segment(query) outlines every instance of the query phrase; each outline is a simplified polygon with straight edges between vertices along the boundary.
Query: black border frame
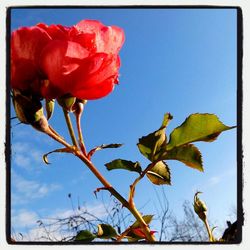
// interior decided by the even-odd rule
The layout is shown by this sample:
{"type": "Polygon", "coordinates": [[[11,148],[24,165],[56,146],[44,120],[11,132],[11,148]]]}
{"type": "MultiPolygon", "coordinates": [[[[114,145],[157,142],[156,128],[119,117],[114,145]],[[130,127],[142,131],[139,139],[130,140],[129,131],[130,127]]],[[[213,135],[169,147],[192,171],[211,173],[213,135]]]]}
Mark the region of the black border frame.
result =
{"type": "Polygon", "coordinates": [[[6,219],[5,223],[6,227],[6,239],[8,244],[15,245],[132,245],[198,245],[227,245],[238,244],[242,242],[242,227],[244,224],[244,214],[242,202],[243,202],[243,168],[242,161],[243,157],[242,140],[242,112],[243,82],[242,77],[243,55],[243,22],[242,9],[238,6],[227,6],[205,5],[102,5],[87,5],[83,6],[73,5],[57,5],[59,6],[37,5],[33,6],[27,5],[16,5],[7,7],[6,24],[6,100],[6,126],[5,149],[6,175],[6,219]],[[107,9],[235,9],[237,12],[237,236],[235,242],[165,242],[156,242],[152,243],[142,242],[133,243],[127,242],[118,242],[114,243],[110,242],[94,242],[88,243],[70,242],[66,242],[24,241],[16,242],[11,239],[11,130],[10,119],[11,121],[10,112],[10,85],[8,84],[10,81],[10,42],[9,44],[11,33],[11,9],[46,9],[107,9]]]}

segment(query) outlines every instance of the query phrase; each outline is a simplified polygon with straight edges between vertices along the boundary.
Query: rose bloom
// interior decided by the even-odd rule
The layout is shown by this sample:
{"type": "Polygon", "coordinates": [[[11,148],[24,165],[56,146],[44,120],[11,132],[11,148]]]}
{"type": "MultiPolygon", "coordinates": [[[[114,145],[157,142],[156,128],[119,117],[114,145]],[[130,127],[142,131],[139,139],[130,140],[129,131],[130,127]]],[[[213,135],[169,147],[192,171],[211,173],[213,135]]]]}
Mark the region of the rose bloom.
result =
{"type": "Polygon", "coordinates": [[[49,99],[57,98],[67,94],[82,99],[88,100],[101,98],[109,94],[118,82],[120,59],[118,53],[124,42],[124,33],[121,28],[114,26],[104,26],[101,22],[92,20],[84,20],[71,27],[67,27],[60,25],[48,25],[41,23],[31,27],[22,27],[12,33],[11,38],[11,87],[27,93],[49,99]]]}

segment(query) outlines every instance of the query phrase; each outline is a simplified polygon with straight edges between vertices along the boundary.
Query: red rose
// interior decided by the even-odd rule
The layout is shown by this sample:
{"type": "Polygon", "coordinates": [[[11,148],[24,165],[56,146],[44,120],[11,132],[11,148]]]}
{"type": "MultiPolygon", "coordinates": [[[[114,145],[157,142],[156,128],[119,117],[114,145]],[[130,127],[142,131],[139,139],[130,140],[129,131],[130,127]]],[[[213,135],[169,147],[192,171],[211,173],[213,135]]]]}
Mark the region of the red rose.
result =
{"type": "Polygon", "coordinates": [[[118,53],[124,41],[124,34],[121,28],[113,26],[105,26],[97,21],[85,20],[72,27],[65,27],[61,25],[49,25],[41,24],[31,27],[24,27],[17,30],[12,33],[11,42],[11,87],[17,89],[37,94],[45,98],[57,98],[66,94],[82,99],[97,99],[105,96],[111,92],[118,81],[120,62],[118,53]]]}

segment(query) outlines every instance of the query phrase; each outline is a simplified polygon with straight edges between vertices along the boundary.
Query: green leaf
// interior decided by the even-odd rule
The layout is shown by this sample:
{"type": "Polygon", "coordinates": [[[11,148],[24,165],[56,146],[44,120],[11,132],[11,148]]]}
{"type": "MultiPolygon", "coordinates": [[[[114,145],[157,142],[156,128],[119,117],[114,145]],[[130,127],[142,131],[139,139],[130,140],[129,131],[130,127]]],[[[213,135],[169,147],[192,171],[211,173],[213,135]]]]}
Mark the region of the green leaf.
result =
{"type": "MultiPolygon", "coordinates": [[[[147,225],[150,224],[151,220],[152,222],[153,215],[146,215],[142,216],[144,220],[147,225]]],[[[136,228],[140,227],[140,225],[139,221],[134,222],[131,226],[131,228],[136,228]]]]}
{"type": "Polygon", "coordinates": [[[161,126],[159,129],[152,133],[139,139],[139,143],[137,145],[141,153],[152,162],[157,160],[158,154],[161,150],[161,148],[166,146],[167,140],[165,132],[166,131],[166,127],[169,122],[173,117],[170,113],[165,113],[163,121],[161,126]]]}
{"type": "Polygon", "coordinates": [[[166,185],[171,185],[171,177],[170,170],[166,163],[163,161],[159,161],[161,162],[157,162],[155,166],[149,171],[148,170],[146,174],[148,178],[153,184],[159,185],[168,184],[166,185]]]}
{"type": "Polygon", "coordinates": [[[76,241],[86,242],[90,242],[93,241],[96,237],[97,236],[93,234],[89,231],[87,230],[83,230],[81,231],[76,235],[75,240],[76,241]]]}
{"type": "Polygon", "coordinates": [[[185,120],[183,124],[173,130],[174,131],[170,134],[170,138],[167,146],[167,150],[171,150],[175,147],[181,146],[192,142],[199,141],[204,141],[209,142],[213,141],[218,137],[221,132],[234,128],[236,126],[230,127],[225,125],[220,121],[216,115],[212,114],[203,114],[197,113],[191,115],[185,120]]]}
{"type": "Polygon", "coordinates": [[[55,101],[54,99],[50,100],[46,99],[45,104],[47,116],[47,120],[49,120],[51,117],[53,113],[54,109],[55,101]]]}
{"type": "Polygon", "coordinates": [[[71,149],[67,148],[60,148],[62,149],[57,149],[49,152],[43,155],[43,160],[46,164],[50,164],[48,160],[48,155],[52,153],[71,153],[72,151],[71,149]]]}
{"type": "Polygon", "coordinates": [[[163,154],[161,159],[166,160],[176,160],[180,161],[186,165],[192,168],[196,169],[200,171],[203,171],[202,157],[200,152],[197,147],[196,147],[192,144],[187,144],[182,146],[176,147],[168,151],[167,151],[165,155],[164,156],[163,154]]]}
{"type": "Polygon", "coordinates": [[[124,144],[120,144],[114,143],[116,144],[103,144],[97,147],[97,148],[101,149],[112,148],[118,148],[122,146],[124,144]]]}
{"type": "Polygon", "coordinates": [[[123,169],[135,172],[141,173],[142,170],[139,162],[138,161],[134,162],[126,160],[120,159],[116,159],[109,163],[106,163],[105,166],[106,166],[108,170],[119,169],[123,169]]]}
{"type": "Polygon", "coordinates": [[[88,152],[88,157],[91,158],[94,153],[99,150],[110,148],[118,148],[122,146],[124,144],[103,144],[101,145],[96,147],[90,150],[89,154],[88,152]]]}
{"type": "Polygon", "coordinates": [[[111,225],[107,224],[99,224],[98,227],[98,231],[97,236],[100,238],[109,239],[118,235],[116,231],[111,225]]]}

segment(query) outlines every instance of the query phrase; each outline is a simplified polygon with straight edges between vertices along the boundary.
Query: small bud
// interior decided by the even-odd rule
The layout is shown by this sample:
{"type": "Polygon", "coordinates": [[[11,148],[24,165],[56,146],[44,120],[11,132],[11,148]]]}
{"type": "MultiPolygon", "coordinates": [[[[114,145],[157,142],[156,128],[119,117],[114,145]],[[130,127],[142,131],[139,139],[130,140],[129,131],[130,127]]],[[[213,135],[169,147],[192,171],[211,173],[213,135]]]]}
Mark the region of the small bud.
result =
{"type": "Polygon", "coordinates": [[[205,221],[206,219],[206,214],[207,208],[204,202],[202,201],[198,198],[198,194],[202,193],[200,192],[196,192],[195,196],[194,197],[194,209],[196,213],[202,221],[205,221]]]}
{"type": "Polygon", "coordinates": [[[74,112],[75,110],[75,105],[74,105],[76,101],[76,97],[68,96],[63,96],[65,97],[61,97],[57,99],[59,105],[69,112],[74,112]]]}
{"type": "Polygon", "coordinates": [[[13,90],[13,103],[16,114],[19,120],[23,123],[32,125],[33,127],[42,132],[46,132],[49,126],[46,118],[43,113],[43,108],[41,103],[39,99],[33,96],[27,95],[29,96],[25,95],[24,94],[17,90],[13,90]]]}
{"type": "Polygon", "coordinates": [[[38,121],[43,114],[43,110],[42,105],[39,99],[35,98],[32,96],[27,96],[23,94],[19,91],[17,90],[13,90],[13,96],[12,101],[13,99],[13,105],[16,112],[16,114],[18,118],[22,123],[29,124],[33,124],[33,123],[38,121]]]}
{"type": "Polygon", "coordinates": [[[77,116],[81,116],[82,113],[84,109],[84,106],[87,101],[84,102],[84,101],[77,99],[74,105],[74,114],[77,116]]]}

